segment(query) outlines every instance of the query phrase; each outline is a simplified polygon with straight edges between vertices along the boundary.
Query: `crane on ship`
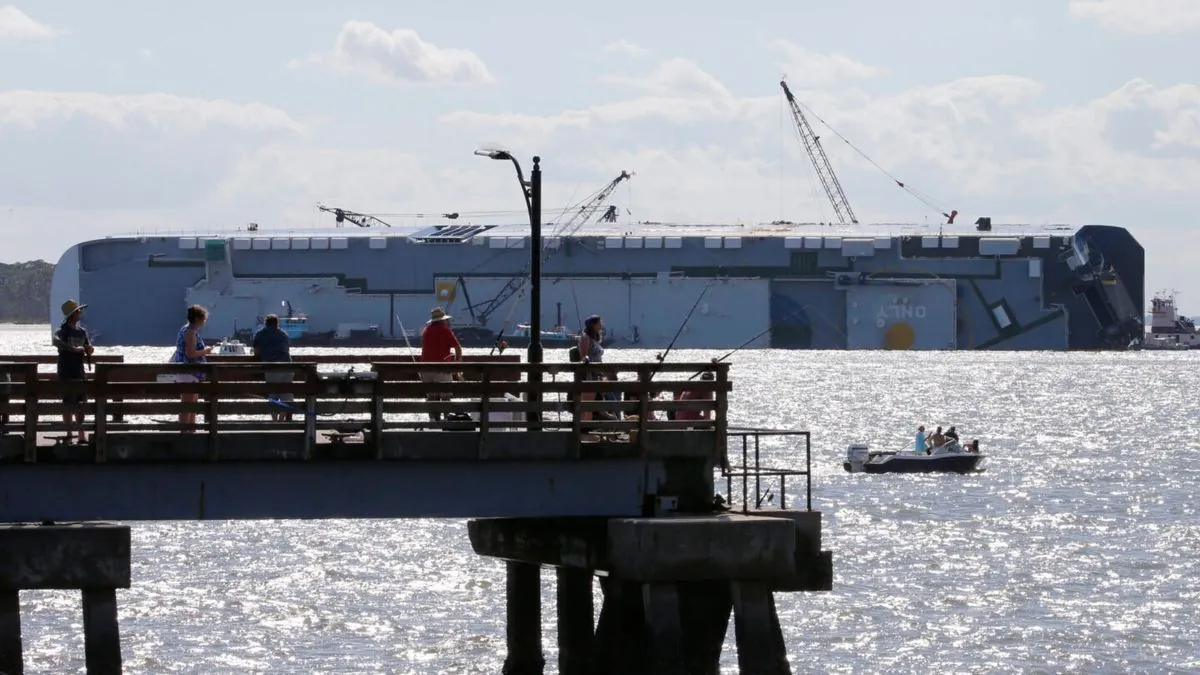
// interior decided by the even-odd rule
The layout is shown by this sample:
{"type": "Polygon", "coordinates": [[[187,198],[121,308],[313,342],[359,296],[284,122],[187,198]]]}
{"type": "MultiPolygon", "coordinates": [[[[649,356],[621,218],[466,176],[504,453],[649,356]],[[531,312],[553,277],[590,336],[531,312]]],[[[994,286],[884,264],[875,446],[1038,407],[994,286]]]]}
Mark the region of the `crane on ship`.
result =
{"type": "MultiPolygon", "coordinates": [[[[824,150],[819,137],[814,132],[802,110],[802,106],[795,98],[785,80],[781,80],[780,85],[783,90],[803,146],[812,163],[840,223],[859,224],[857,219],[824,150]]],[[[951,209],[947,212],[929,196],[905,183],[875,161],[813,112],[814,117],[855,152],[893,181],[895,185],[947,219],[946,224],[953,225],[959,211],[951,209]]],[[[991,217],[980,217],[974,222],[978,231],[991,231],[991,217]]]]}
{"type": "Polygon", "coordinates": [[[367,228],[380,226],[391,227],[390,224],[375,216],[360,213],[336,207],[329,207],[318,202],[318,209],[323,212],[334,214],[337,227],[344,227],[344,222],[348,221],[362,228],[367,228]]]}
{"type": "MultiPolygon", "coordinates": [[[[576,207],[568,208],[573,213],[566,221],[556,224],[551,231],[550,237],[570,238],[580,231],[604,207],[606,202],[621,183],[633,177],[633,173],[622,171],[617,177],[587,198],[576,207]]],[[[519,272],[509,279],[503,288],[492,298],[477,305],[471,305],[463,277],[459,277],[457,283],[463,290],[468,303],[467,309],[474,323],[484,327],[492,314],[515,294],[523,288],[528,279],[529,267],[528,262],[519,272]]],[[[618,211],[615,205],[609,205],[599,217],[599,222],[616,222],[618,211]]],[[[543,248],[543,261],[549,260],[555,249],[543,248]]]]}
{"type": "Polygon", "coordinates": [[[815,171],[840,223],[859,224],[853,211],[820,141],[820,137],[816,135],[784,79],[780,83],[785,94],[790,111],[804,148],[813,164],[815,171]]]}

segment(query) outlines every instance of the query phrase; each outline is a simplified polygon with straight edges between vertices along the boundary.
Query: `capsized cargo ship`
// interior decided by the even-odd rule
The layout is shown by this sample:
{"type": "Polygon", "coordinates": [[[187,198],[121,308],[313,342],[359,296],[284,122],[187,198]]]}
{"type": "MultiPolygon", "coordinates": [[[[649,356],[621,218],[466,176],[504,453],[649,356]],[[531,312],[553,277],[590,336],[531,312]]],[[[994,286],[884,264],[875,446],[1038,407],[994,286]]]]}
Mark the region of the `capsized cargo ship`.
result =
{"type": "MultiPolygon", "coordinates": [[[[825,224],[703,225],[599,222],[571,237],[545,237],[542,271],[542,326],[553,326],[557,317],[573,332],[588,314],[602,315],[612,344],[655,349],[666,347],[678,333],[675,348],[732,349],[756,337],[748,346],[787,349],[1047,350],[1124,348],[1144,334],[1144,250],[1125,228],[1110,226],[994,226],[983,217],[974,226],[825,224]]],[[[528,225],[448,225],[248,231],[112,236],[73,245],[61,256],[53,277],[50,320],[56,326],[62,301],[71,297],[91,306],[85,320],[101,345],[172,345],[190,303],[209,307],[208,339],[231,335],[288,304],[304,316],[302,332],[338,333],[339,327],[368,325],[403,347],[404,332],[421,328],[435,305],[446,308],[459,327],[510,334],[530,317],[526,279],[531,245],[528,225]]]]}

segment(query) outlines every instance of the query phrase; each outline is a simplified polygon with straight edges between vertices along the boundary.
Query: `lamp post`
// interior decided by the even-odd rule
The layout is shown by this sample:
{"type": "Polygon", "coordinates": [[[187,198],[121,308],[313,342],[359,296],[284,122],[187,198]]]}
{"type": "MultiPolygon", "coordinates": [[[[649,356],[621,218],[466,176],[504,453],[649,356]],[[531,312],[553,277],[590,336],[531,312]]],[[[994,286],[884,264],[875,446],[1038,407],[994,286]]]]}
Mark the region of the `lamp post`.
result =
{"type": "MultiPolygon", "coordinates": [[[[514,166],[527,207],[531,231],[530,288],[530,339],[527,355],[529,364],[543,364],[543,348],[541,338],[541,297],[540,292],[542,245],[541,224],[541,179],[540,156],[534,156],[530,180],[526,183],[521,166],[515,157],[508,151],[495,149],[475,150],[476,155],[487,157],[495,160],[510,161],[514,166]]],[[[538,403],[541,401],[541,391],[532,391],[528,400],[538,403]]],[[[541,382],[541,369],[535,369],[530,379],[541,382]]],[[[540,411],[534,414],[539,421],[541,417],[540,411]]]]}

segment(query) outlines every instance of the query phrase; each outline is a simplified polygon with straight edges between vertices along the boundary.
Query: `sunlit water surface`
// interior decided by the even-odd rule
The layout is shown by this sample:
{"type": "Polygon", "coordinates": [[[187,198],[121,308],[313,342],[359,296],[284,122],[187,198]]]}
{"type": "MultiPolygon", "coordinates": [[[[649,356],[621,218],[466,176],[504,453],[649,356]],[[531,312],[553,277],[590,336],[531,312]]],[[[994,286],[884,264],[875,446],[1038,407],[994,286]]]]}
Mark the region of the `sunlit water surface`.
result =
{"type": "MultiPolygon", "coordinates": [[[[1200,406],[1195,377],[1200,358],[1192,353],[920,353],[744,351],[733,356],[731,417],[734,424],[808,429],[814,434],[814,505],[825,517],[824,546],[834,552],[834,591],[776,596],[793,672],[971,672],[1200,672],[1200,521],[1197,495],[1200,406]],[[861,439],[877,447],[901,447],[917,424],[957,424],[965,436],[978,437],[990,460],[988,472],[971,476],[846,475],[841,466],[846,444],[861,439]]],[[[504,656],[504,572],[502,563],[472,555],[462,520],[393,521],[135,523],[133,588],[118,593],[126,672],[311,672],[498,673],[504,656]]],[[[81,672],[83,654],[78,594],[70,592],[26,592],[22,597],[27,673],[81,672]]],[[[0,354],[48,352],[48,328],[2,326],[0,354]]],[[[556,672],[552,574],[543,573],[547,673],[556,672]]],[[[766,453],[771,464],[803,464],[792,447],[773,445],[766,453]]],[[[163,361],[170,349],[123,349],[131,361],[163,361]]],[[[609,361],[648,359],[652,353],[612,349],[609,361]]],[[[671,359],[699,361],[720,353],[675,351],[671,359]]],[[[737,672],[731,628],[724,659],[727,672],[737,672]]]]}

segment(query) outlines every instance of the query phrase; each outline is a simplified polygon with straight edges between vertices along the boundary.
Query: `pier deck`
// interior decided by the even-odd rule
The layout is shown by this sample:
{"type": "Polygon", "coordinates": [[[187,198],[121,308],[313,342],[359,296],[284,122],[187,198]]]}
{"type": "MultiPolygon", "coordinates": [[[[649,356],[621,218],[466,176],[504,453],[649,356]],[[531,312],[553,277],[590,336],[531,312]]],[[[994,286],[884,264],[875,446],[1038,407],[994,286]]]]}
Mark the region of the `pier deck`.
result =
{"type": "Polygon", "coordinates": [[[121,672],[116,589],[131,586],[130,526],[94,521],[442,517],[465,517],[475,553],[506,561],[507,674],[542,675],[540,569],[556,568],[560,673],[630,675],[717,671],[731,615],[742,672],[790,673],[773,593],[828,590],[832,584],[832,556],[821,548],[821,514],[811,510],[811,446],[806,433],[731,429],[727,422],[728,364],[531,365],[512,362],[468,362],[453,366],[462,373],[453,382],[423,383],[421,375],[444,366],[377,360],[364,372],[321,373],[316,362],[268,364],[229,361],[202,365],[99,363],[90,381],[63,383],[37,370],[46,357],[9,362],[0,361],[0,672],[23,672],[19,593],[50,588],[78,588],[82,595],[88,673],[121,672]],[[771,435],[796,441],[803,469],[764,468],[760,440],[771,435]],[[85,414],[86,444],[65,444],[67,415],[85,414]],[[786,480],[799,476],[805,480],[805,509],[787,509],[786,480]],[[720,469],[734,514],[714,504],[716,470],[720,469]],[[776,484],[781,509],[764,509],[763,479],[776,484]],[[595,623],[593,585],[599,576],[604,600],[595,623]],[[291,371],[291,383],[266,383],[265,375],[291,371]],[[673,419],[673,414],[703,412],[702,419],[673,419]]]}
{"type": "Polygon", "coordinates": [[[611,374],[612,380],[587,380],[579,364],[535,366],[513,362],[463,362],[460,381],[430,385],[417,380],[430,364],[373,362],[368,370],[355,373],[319,372],[315,363],[270,364],[216,363],[203,365],[98,363],[90,381],[64,384],[37,372],[37,363],[0,363],[10,376],[5,433],[0,436],[0,521],[306,518],[638,516],[649,513],[656,498],[669,497],[677,510],[702,511],[711,508],[714,468],[720,464],[727,445],[728,364],[606,364],[589,370],[611,374]],[[84,412],[87,445],[64,443],[66,412],[84,412]],[[666,420],[666,411],[703,410],[711,419],[687,421],[666,420]],[[291,384],[264,383],[266,372],[292,371],[291,384]],[[167,381],[182,373],[203,373],[204,383],[167,381]],[[673,399],[686,389],[712,397],[689,401],[673,399]],[[62,399],[74,393],[88,396],[84,406],[69,406],[62,399]],[[453,396],[451,401],[426,401],[430,388],[453,396]],[[617,420],[583,420],[584,413],[625,416],[617,420]],[[431,421],[430,413],[460,415],[453,421],[431,421]],[[179,415],[196,412],[198,423],[180,424],[179,415]],[[708,370],[715,379],[680,379],[708,370]],[[292,421],[273,421],[271,413],[291,413],[292,421]],[[184,393],[200,394],[198,402],[181,402],[184,393]],[[597,400],[614,391],[623,401],[597,400]]]}

